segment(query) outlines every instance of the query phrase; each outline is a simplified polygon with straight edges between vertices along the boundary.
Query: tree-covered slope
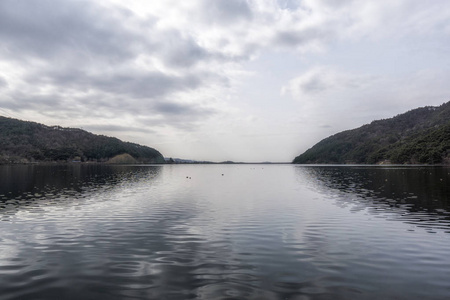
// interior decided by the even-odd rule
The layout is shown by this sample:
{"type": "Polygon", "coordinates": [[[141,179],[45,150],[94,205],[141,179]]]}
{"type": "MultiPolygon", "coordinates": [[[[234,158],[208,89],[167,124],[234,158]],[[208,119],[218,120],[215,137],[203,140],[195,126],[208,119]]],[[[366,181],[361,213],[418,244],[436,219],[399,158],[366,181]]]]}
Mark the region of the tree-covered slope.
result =
{"type": "Polygon", "coordinates": [[[41,124],[3,117],[0,116],[0,163],[11,163],[37,161],[95,161],[104,162],[118,155],[124,154],[128,154],[134,158],[136,162],[147,163],[163,163],[165,158],[156,150],[152,148],[132,143],[124,142],[116,138],[93,134],[80,129],[70,128],[64,128],[57,126],[46,126],[41,124]]]}
{"type": "Polygon", "coordinates": [[[389,119],[374,121],[370,124],[355,129],[342,132],[329,137],[321,141],[305,152],[294,159],[293,163],[334,163],[338,164],[347,163],[353,163],[372,164],[385,162],[403,164],[450,164],[450,101],[438,107],[425,107],[416,109],[389,119]]]}

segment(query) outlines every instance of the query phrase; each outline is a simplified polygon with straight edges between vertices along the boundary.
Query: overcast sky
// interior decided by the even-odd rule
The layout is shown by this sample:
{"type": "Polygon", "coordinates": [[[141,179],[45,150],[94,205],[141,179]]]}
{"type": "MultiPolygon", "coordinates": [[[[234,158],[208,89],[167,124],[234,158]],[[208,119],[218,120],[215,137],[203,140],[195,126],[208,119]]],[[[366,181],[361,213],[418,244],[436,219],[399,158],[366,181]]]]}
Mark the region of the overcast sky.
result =
{"type": "Polygon", "coordinates": [[[366,124],[376,119],[387,118],[420,106],[439,105],[450,100],[450,0],[392,0],[355,1],[347,0],[172,0],[150,1],[136,0],[64,1],[42,0],[0,0],[0,115],[47,124],[78,128],[157,148],[164,156],[201,160],[266,161],[287,162],[329,135],[366,124]]]}

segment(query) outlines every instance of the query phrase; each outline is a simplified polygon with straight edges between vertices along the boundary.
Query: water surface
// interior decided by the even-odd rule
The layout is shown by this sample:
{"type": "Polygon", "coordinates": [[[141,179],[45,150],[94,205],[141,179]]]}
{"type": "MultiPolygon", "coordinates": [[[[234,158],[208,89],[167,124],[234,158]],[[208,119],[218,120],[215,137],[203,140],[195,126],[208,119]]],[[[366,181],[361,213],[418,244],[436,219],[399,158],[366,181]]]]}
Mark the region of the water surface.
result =
{"type": "Polygon", "coordinates": [[[134,166],[80,165],[49,166],[30,165],[26,166],[0,166],[0,299],[449,299],[450,292],[450,169],[441,167],[302,166],[288,165],[190,165],[134,166]]]}

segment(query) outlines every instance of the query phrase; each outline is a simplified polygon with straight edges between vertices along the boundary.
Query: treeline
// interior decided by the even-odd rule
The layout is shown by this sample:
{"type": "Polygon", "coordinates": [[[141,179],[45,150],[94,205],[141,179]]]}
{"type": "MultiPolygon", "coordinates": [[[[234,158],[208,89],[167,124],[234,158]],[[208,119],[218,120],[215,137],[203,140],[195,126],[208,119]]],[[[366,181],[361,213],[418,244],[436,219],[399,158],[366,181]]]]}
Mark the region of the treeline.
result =
{"type": "Polygon", "coordinates": [[[83,130],[74,128],[65,128],[58,126],[48,126],[32,122],[23,121],[4,117],[0,117],[0,163],[17,163],[36,162],[57,161],[104,162],[118,155],[124,154],[128,154],[134,158],[137,162],[146,163],[164,163],[164,158],[158,151],[152,148],[132,143],[122,141],[116,138],[93,134],[83,130]]]}
{"type": "Polygon", "coordinates": [[[294,159],[292,163],[303,163],[307,164],[316,163],[331,163],[342,164],[349,163],[372,164],[383,163],[406,164],[450,164],[450,101],[438,107],[425,107],[416,109],[389,119],[375,121],[359,128],[342,132],[324,139],[308,150],[294,159]]]}

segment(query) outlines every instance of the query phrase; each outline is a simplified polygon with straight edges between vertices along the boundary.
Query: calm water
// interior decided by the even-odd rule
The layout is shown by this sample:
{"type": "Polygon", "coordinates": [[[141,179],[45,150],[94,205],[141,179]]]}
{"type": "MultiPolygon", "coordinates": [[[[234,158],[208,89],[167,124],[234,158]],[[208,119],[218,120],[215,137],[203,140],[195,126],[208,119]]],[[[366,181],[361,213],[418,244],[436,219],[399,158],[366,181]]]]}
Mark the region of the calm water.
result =
{"type": "Polygon", "coordinates": [[[122,166],[76,165],[72,166],[0,166],[0,299],[286,299],[450,299],[450,169],[439,167],[359,167],[272,165],[200,165],[122,166]]]}

